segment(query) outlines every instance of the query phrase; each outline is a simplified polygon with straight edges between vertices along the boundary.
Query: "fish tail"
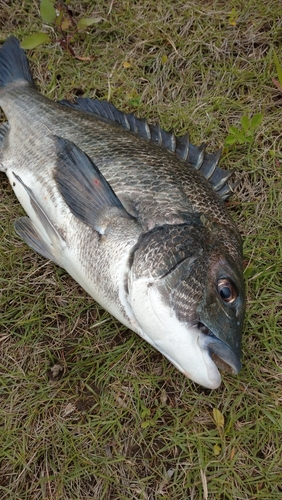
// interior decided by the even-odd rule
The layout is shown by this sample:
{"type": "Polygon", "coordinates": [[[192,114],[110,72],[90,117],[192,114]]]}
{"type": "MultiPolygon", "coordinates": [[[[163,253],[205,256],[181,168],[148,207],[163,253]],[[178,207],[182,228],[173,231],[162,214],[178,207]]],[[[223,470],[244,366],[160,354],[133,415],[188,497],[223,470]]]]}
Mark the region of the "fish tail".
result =
{"type": "Polygon", "coordinates": [[[29,67],[27,58],[23,49],[20,48],[20,44],[17,38],[11,35],[5,42],[2,46],[0,50],[0,89],[5,87],[14,82],[17,81],[27,82],[35,86],[33,79],[31,75],[29,67]]]}

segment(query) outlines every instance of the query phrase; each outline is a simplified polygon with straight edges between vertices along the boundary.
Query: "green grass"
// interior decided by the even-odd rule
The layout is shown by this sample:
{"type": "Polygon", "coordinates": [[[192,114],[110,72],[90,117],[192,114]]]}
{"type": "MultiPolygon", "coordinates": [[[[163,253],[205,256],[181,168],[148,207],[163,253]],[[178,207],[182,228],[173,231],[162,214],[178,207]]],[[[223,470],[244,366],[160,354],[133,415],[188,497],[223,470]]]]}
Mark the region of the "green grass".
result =
{"type": "MultiPolygon", "coordinates": [[[[0,178],[0,343],[0,493],[2,499],[19,500],[43,499],[160,500],[234,500],[276,500],[282,496],[282,405],[281,400],[282,358],[282,256],[281,229],[282,211],[281,94],[270,78],[277,78],[273,49],[281,62],[281,3],[277,0],[238,3],[221,1],[157,2],[124,2],[69,2],[75,19],[92,15],[103,18],[101,22],[76,35],[72,44],[77,55],[96,57],[90,61],[78,61],[54,43],[41,46],[28,53],[34,77],[41,91],[52,99],[71,98],[81,92],[90,97],[108,98],[120,109],[136,113],[180,134],[189,130],[193,143],[207,142],[210,152],[223,146],[230,126],[240,127],[241,117],[263,112],[263,123],[256,129],[252,145],[234,145],[223,151],[222,167],[235,170],[239,184],[229,206],[243,236],[248,304],[243,343],[243,369],[237,377],[224,374],[221,388],[212,392],[195,385],[178,372],[167,360],[101,309],[65,272],[32,252],[15,236],[13,221],[23,213],[3,173],[0,178]],[[218,408],[224,416],[224,428],[218,428],[213,418],[213,408],[218,408]],[[232,7],[237,9],[238,18],[235,27],[229,23],[232,7]]],[[[1,3],[0,38],[3,42],[10,33],[22,37],[42,28],[37,2],[1,3]]],[[[60,38],[45,25],[44,30],[56,40],[60,38]]]]}

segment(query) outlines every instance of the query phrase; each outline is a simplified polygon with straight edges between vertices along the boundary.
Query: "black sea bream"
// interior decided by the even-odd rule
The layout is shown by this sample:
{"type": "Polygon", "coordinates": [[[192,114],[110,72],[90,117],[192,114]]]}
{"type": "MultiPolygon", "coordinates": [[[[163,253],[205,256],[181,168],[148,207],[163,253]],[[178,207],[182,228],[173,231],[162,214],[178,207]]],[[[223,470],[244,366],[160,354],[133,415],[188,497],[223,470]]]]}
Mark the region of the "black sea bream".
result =
{"type": "Polygon", "coordinates": [[[189,143],[188,137],[177,137],[130,115],[124,114],[108,103],[82,98],[73,104],[68,102],[56,103],[39,94],[35,87],[25,54],[16,38],[10,37],[0,49],[0,104],[8,120],[0,129],[0,170],[5,172],[17,197],[27,214],[15,222],[16,231],[30,247],[63,268],[104,308],[163,354],[190,379],[208,388],[217,388],[222,380],[217,366],[237,374],[241,367],[241,338],[245,307],[241,239],[236,226],[228,214],[223,199],[228,196],[227,173],[217,167],[219,154],[206,154],[203,147],[197,148],[189,143]]]}

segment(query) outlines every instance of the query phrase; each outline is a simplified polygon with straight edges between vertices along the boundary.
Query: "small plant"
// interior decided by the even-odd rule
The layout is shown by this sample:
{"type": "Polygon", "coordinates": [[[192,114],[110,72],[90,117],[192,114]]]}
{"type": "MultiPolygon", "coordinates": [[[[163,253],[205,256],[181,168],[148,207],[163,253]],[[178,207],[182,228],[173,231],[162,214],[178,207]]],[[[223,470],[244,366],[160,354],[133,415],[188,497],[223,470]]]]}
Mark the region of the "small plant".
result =
{"type": "Polygon", "coordinates": [[[235,7],[234,6],[229,14],[229,18],[228,20],[230,25],[232,26],[236,26],[237,24],[239,13],[235,7]]]}
{"type": "Polygon", "coordinates": [[[254,134],[257,127],[261,124],[263,117],[262,113],[258,113],[251,118],[245,115],[242,116],[241,121],[241,129],[234,126],[229,126],[229,134],[225,140],[225,145],[232,145],[236,143],[243,144],[252,143],[254,139],[254,134]]]}
{"type": "MultiPolygon", "coordinates": [[[[213,408],[213,415],[214,421],[217,427],[219,434],[221,438],[221,441],[223,441],[224,433],[224,428],[225,422],[224,415],[217,408],[213,408]]],[[[213,447],[213,451],[215,456],[219,456],[220,455],[222,450],[222,446],[216,443],[213,447]]]]}
{"type": "MultiPolygon", "coordinates": [[[[68,7],[70,0],[65,0],[65,2],[55,2],[55,0],[41,0],[40,5],[40,15],[43,23],[52,26],[52,34],[57,35],[57,40],[60,44],[62,48],[70,52],[73,57],[80,60],[89,60],[93,58],[78,56],[74,51],[71,42],[77,32],[80,32],[92,25],[101,21],[102,17],[94,17],[82,18],[76,21],[68,7]]],[[[52,38],[46,33],[41,31],[30,34],[21,41],[21,47],[24,49],[32,49],[42,44],[53,42],[52,38]]]]}
{"type": "Polygon", "coordinates": [[[162,415],[162,411],[161,407],[158,407],[155,412],[154,412],[141,403],[141,420],[142,418],[141,427],[142,429],[146,429],[148,427],[152,427],[156,426],[158,421],[162,415]]]}

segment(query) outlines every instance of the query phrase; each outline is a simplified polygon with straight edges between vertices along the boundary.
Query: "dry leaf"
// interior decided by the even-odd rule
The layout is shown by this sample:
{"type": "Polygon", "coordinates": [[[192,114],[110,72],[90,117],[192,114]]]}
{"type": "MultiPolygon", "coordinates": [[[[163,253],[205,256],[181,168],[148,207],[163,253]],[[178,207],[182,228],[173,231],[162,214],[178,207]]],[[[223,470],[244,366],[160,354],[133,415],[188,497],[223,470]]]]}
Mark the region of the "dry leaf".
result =
{"type": "Polygon", "coordinates": [[[282,86],[276,79],[272,78],[272,80],[274,84],[278,89],[278,90],[282,92],[282,86]]]}

